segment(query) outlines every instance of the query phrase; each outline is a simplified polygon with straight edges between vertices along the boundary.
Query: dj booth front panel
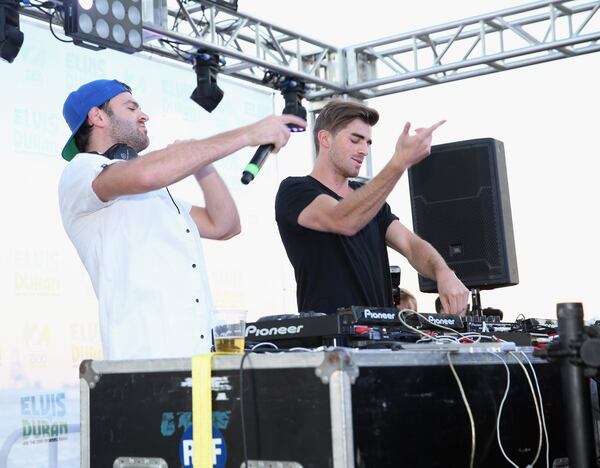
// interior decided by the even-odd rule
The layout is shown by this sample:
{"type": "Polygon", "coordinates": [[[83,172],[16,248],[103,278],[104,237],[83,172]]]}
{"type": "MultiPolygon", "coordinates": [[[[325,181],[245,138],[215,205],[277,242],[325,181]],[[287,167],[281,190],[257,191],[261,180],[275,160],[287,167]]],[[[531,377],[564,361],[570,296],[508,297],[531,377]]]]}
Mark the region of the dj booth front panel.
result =
{"type": "MultiPolygon", "coordinates": [[[[352,392],[352,404],[357,458],[365,461],[357,466],[389,468],[403,466],[444,467],[469,467],[472,428],[458,386],[447,364],[434,365],[378,366],[360,368],[360,373],[352,392]]],[[[455,365],[462,382],[474,418],[476,439],[475,467],[509,467],[497,444],[496,425],[500,405],[506,386],[506,371],[500,361],[483,363],[476,358],[469,363],[455,365]]],[[[501,415],[500,433],[504,451],[519,466],[526,466],[533,461],[539,444],[540,429],[531,390],[521,367],[513,361],[509,364],[511,387],[501,415]]],[[[554,459],[567,458],[559,369],[551,365],[539,363],[534,366],[542,393],[544,413],[550,444],[550,467],[554,459]]],[[[545,466],[545,444],[536,466],[545,466]]]]}
{"type": "MultiPolygon", "coordinates": [[[[329,351],[250,355],[244,360],[243,379],[240,386],[240,356],[218,356],[213,359],[212,389],[213,405],[213,439],[219,441],[215,466],[239,468],[244,462],[244,438],[250,466],[270,466],[259,462],[283,462],[278,466],[294,468],[356,467],[469,467],[471,448],[471,428],[466,408],[443,351],[352,351],[338,348],[329,351]]],[[[191,360],[91,362],[82,363],[82,466],[94,468],[148,466],[173,467],[192,466],[186,448],[191,437],[191,360]],[[143,460],[149,465],[135,465],[143,460]]],[[[488,467],[508,466],[497,442],[496,425],[499,408],[506,386],[506,369],[498,358],[486,352],[452,354],[451,358],[462,383],[472,411],[476,436],[475,466],[488,467]]],[[[520,467],[532,462],[538,449],[540,430],[532,393],[521,366],[505,355],[510,370],[511,386],[502,411],[500,434],[505,453],[520,467]]],[[[543,399],[543,412],[548,433],[550,463],[567,457],[561,399],[559,367],[532,359],[543,399]]],[[[545,466],[545,443],[535,466],[545,466]]]]}

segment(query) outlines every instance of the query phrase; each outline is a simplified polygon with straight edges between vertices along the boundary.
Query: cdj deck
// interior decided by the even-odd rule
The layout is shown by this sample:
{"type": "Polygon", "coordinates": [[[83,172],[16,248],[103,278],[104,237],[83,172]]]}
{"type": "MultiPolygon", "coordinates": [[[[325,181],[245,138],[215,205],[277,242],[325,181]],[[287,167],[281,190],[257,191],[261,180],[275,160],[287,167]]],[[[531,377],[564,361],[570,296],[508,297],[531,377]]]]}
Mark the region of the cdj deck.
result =
{"type": "Polygon", "coordinates": [[[296,347],[311,348],[322,346],[345,346],[359,348],[375,348],[401,346],[401,342],[414,342],[423,338],[423,332],[433,336],[455,332],[454,334],[475,333],[517,343],[522,346],[532,345],[532,339],[547,337],[552,325],[541,327],[531,322],[504,323],[499,321],[498,317],[464,316],[432,313],[428,314],[401,313],[397,308],[381,308],[353,306],[339,310],[336,314],[323,314],[307,313],[296,315],[282,315],[265,317],[246,326],[246,340],[249,346],[259,343],[270,342],[281,348],[292,348],[296,347]]]}

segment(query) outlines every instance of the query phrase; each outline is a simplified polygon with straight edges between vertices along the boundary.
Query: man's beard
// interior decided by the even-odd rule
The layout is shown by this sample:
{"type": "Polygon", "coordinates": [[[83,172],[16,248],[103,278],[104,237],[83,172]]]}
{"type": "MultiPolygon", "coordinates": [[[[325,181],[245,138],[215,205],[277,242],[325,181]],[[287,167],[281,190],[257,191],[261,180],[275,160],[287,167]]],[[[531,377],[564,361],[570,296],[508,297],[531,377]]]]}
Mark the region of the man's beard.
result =
{"type": "Polygon", "coordinates": [[[347,160],[343,157],[340,157],[337,152],[331,149],[329,155],[338,174],[346,178],[350,178],[357,177],[360,172],[360,167],[358,170],[351,166],[352,163],[347,160]]]}
{"type": "Polygon", "coordinates": [[[111,124],[110,135],[114,143],[119,143],[126,144],[138,153],[147,148],[149,144],[149,138],[141,129],[137,123],[135,125],[130,122],[118,119],[114,114],[110,116],[111,124]]]}

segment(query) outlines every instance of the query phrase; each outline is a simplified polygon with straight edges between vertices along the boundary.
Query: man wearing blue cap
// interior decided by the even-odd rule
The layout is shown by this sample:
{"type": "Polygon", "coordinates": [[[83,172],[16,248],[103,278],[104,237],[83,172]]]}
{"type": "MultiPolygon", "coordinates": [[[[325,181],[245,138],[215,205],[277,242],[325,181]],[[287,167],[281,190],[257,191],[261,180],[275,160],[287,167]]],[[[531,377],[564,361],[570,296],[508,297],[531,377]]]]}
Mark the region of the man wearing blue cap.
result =
{"type": "Polygon", "coordinates": [[[227,239],[240,233],[239,215],[231,195],[211,163],[244,147],[272,143],[276,152],[287,143],[290,133],[286,124],[305,126],[306,122],[294,116],[271,116],[253,124],[205,139],[176,142],[163,149],[150,152],[141,157],[136,155],[148,147],[149,141],[145,124],[149,118],[141,109],[128,86],[115,80],[97,80],[84,85],[69,95],[64,105],[63,114],[72,132],[61,154],[69,163],[64,170],[59,183],[59,201],[63,224],[89,274],[99,303],[100,323],[105,359],[123,359],[184,357],[211,350],[211,300],[200,238],[227,239]],[[193,175],[204,193],[205,207],[194,206],[171,196],[166,186],[193,175]]]}

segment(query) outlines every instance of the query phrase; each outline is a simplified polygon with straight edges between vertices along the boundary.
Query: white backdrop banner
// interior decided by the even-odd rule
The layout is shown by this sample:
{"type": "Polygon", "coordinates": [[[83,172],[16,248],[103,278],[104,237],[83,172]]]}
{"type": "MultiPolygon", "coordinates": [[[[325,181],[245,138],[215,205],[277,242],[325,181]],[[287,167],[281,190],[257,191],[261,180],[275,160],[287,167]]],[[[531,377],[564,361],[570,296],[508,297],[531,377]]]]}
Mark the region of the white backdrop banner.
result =
{"type": "MultiPolygon", "coordinates": [[[[82,359],[102,359],[97,317],[97,303],[86,272],[63,230],[58,209],[57,183],[65,164],[59,154],[70,133],[62,117],[62,105],[68,93],[86,82],[100,78],[114,78],[131,85],[134,95],[150,118],[148,126],[152,150],[178,139],[201,138],[255,121],[274,112],[274,93],[222,78],[218,82],[225,93],[224,99],[211,115],[188,99],[197,82],[192,66],[180,65],[147,56],[132,56],[107,50],[94,52],[55,40],[46,26],[22,19],[25,42],[14,64],[0,63],[0,132],[2,167],[0,182],[3,216],[0,239],[0,467],[79,467],[79,391],[78,366],[82,359]]],[[[280,278],[285,259],[281,248],[272,249],[266,258],[260,256],[257,246],[279,244],[273,210],[274,195],[279,180],[276,159],[265,164],[258,179],[247,187],[240,183],[241,172],[255,150],[247,148],[216,165],[232,192],[241,212],[244,233],[229,242],[206,242],[205,249],[214,302],[217,306],[246,307],[253,316],[282,312],[286,302],[282,295],[293,295],[293,287],[285,287],[280,278]],[[255,265],[251,273],[245,265],[255,265]],[[259,287],[262,294],[253,294],[259,287]]],[[[202,204],[202,193],[192,181],[183,181],[173,187],[173,193],[193,203],[202,204]]]]}

